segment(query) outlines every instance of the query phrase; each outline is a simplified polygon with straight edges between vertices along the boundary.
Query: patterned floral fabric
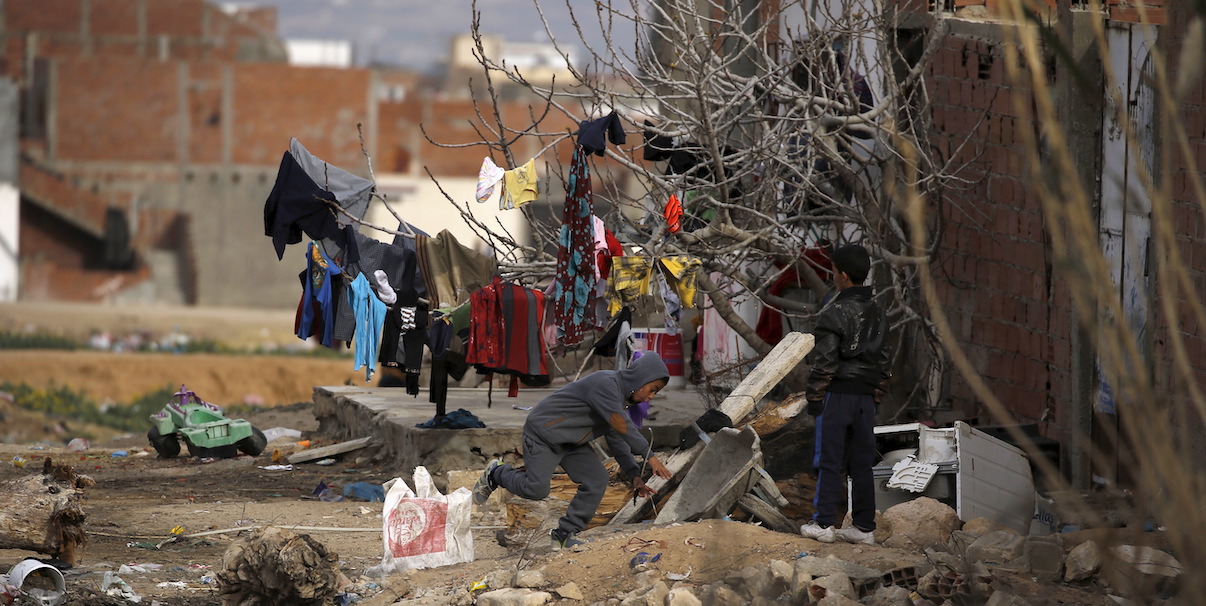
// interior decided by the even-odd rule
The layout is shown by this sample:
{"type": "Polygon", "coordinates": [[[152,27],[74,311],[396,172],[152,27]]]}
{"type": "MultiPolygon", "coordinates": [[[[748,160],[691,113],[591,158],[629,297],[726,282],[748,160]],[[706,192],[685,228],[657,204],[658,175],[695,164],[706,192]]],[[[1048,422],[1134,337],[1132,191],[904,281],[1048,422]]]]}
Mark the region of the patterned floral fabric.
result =
{"type": "Polygon", "coordinates": [[[563,221],[559,236],[558,258],[553,293],[553,308],[555,323],[562,332],[561,341],[568,346],[580,343],[593,324],[594,309],[595,263],[593,228],[592,224],[593,202],[588,161],[589,152],[579,145],[572,156],[567,186],[567,194],[563,212],[563,221]]]}

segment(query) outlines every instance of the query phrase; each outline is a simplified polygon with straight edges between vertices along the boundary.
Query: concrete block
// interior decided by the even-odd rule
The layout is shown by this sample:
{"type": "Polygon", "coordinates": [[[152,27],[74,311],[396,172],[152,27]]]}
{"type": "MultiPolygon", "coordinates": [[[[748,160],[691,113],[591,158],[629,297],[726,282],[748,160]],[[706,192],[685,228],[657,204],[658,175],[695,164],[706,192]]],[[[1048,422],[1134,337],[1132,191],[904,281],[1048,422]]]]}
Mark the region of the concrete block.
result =
{"type": "Polygon", "coordinates": [[[1054,537],[1028,536],[1024,540],[1024,554],[1032,574],[1041,580],[1050,582],[1060,580],[1063,574],[1065,555],[1062,548],[1054,537]]]}

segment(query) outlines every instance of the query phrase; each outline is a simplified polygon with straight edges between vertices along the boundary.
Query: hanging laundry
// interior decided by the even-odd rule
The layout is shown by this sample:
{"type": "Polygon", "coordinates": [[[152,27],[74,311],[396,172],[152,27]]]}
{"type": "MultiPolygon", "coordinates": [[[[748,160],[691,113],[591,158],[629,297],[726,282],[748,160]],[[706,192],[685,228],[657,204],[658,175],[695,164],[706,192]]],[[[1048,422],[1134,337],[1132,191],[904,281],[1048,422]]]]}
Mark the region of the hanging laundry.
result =
{"type": "Polygon", "coordinates": [[[302,305],[296,334],[300,338],[305,339],[314,334],[315,312],[321,315],[317,318],[322,324],[322,333],[319,340],[323,346],[334,347],[333,331],[334,327],[334,298],[332,286],[333,277],[341,273],[341,269],[323,253],[316,243],[311,242],[308,246],[306,254],[307,266],[303,288],[302,305]]]}
{"type": "Polygon", "coordinates": [[[651,294],[653,270],[659,271],[669,286],[678,296],[683,307],[694,308],[696,289],[696,273],[702,265],[701,259],[684,255],[679,255],[654,259],[650,257],[635,256],[615,257],[612,261],[612,270],[607,293],[609,313],[615,314],[625,305],[630,303],[640,296],[651,294]]]}
{"type": "Polygon", "coordinates": [[[494,163],[490,157],[485,157],[479,171],[479,179],[476,190],[476,198],[479,203],[486,203],[494,192],[495,187],[503,178],[505,171],[494,163]]]}
{"type": "MultiPolygon", "coordinates": [[[[419,262],[416,252],[401,245],[386,243],[356,232],[352,238],[360,252],[359,260],[342,267],[349,281],[361,273],[372,275],[378,270],[383,271],[390,284],[395,287],[409,285],[420,293],[420,297],[426,297],[427,288],[420,271],[416,269],[419,262]]],[[[342,299],[335,306],[335,329],[334,336],[336,340],[351,341],[355,330],[355,319],[350,305],[342,299]]]]}
{"type": "Polygon", "coordinates": [[[479,373],[502,373],[517,376],[528,386],[543,386],[549,383],[545,350],[540,335],[545,303],[543,293],[515,284],[505,283],[495,275],[492,283],[470,295],[471,321],[466,361],[476,367],[479,373]]]}
{"type": "MultiPolygon", "coordinates": [[[[760,311],[755,330],[758,335],[770,345],[777,345],[784,337],[783,315],[774,307],[765,304],[760,311]]],[[[826,240],[819,246],[806,248],[800,253],[801,260],[813,269],[821,280],[828,281],[832,278],[832,263],[829,257],[829,244],[826,240]]],[[[788,288],[808,288],[808,283],[797,271],[794,267],[787,267],[766,290],[769,295],[781,296],[788,288]]],[[[776,267],[783,267],[776,262],[776,267]]]]}
{"type": "Polygon", "coordinates": [[[605,139],[616,145],[623,145],[626,141],[626,135],[620,115],[613,111],[606,116],[593,120],[580,122],[577,144],[589,153],[593,153],[600,156],[604,156],[606,143],[605,139]]]}
{"type": "Polygon", "coordinates": [[[328,204],[333,202],[358,219],[362,218],[367,210],[374,186],[373,182],[331,165],[314,156],[304,148],[296,138],[291,138],[289,151],[284,152],[274,185],[265,202],[264,211],[265,236],[271,236],[278,259],[282,259],[286,245],[301,242],[303,233],[314,240],[330,239],[340,248],[347,246],[347,234],[343,227],[350,220],[337,214],[328,204]]]}
{"type": "Polygon", "coordinates": [[[419,376],[424,354],[424,348],[428,341],[428,306],[421,302],[415,284],[416,264],[412,263],[406,267],[399,287],[394,289],[396,300],[387,313],[382,339],[382,344],[379,360],[383,365],[401,368],[405,373],[405,383],[408,395],[417,395],[419,391],[419,376]]]}
{"type": "Polygon", "coordinates": [[[354,370],[366,369],[365,382],[370,381],[376,369],[378,344],[381,337],[387,306],[378,299],[364,274],[360,274],[348,286],[348,295],[356,322],[356,331],[354,337],[354,370]]]}
{"type": "MultiPolygon", "coordinates": [[[[606,228],[603,220],[596,215],[592,215],[592,225],[594,241],[595,266],[594,271],[595,279],[594,310],[595,328],[601,330],[607,327],[609,315],[607,311],[607,302],[606,293],[608,285],[607,280],[610,274],[612,256],[624,256],[623,247],[611,231],[606,228]]],[[[549,325],[555,331],[555,321],[549,325]]],[[[552,340],[556,342],[555,332],[552,340]]]]}
{"type": "Polygon", "coordinates": [[[683,214],[683,210],[682,205],[677,196],[673,194],[668,199],[664,212],[664,217],[667,223],[669,233],[678,233],[681,229],[681,225],[680,221],[683,214]]]}
{"type": "Polygon", "coordinates": [[[587,153],[583,147],[576,147],[572,157],[567,186],[567,191],[558,243],[558,254],[553,293],[554,315],[557,325],[562,332],[561,341],[568,346],[581,342],[586,332],[592,328],[594,311],[592,303],[595,281],[594,273],[595,257],[593,253],[594,239],[591,218],[593,214],[593,201],[587,153]]]}
{"type": "Polygon", "coordinates": [[[425,294],[431,308],[450,307],[467,302],[471,293],[490,283],[497,270],[497,263],[495,259],[473,250],[459,243],[451,232],[443,230],[436,237],[418,236],[416,242],[420,273],[425,285],[425,294]]]}
{"type": "Polygon", "coordinates": [[[500,201],[500,210],[515,209],[536,199],[539,195],[537,170],[534,157],[522,166],[504,172],[503,181],[504,187],[500,201]]]}

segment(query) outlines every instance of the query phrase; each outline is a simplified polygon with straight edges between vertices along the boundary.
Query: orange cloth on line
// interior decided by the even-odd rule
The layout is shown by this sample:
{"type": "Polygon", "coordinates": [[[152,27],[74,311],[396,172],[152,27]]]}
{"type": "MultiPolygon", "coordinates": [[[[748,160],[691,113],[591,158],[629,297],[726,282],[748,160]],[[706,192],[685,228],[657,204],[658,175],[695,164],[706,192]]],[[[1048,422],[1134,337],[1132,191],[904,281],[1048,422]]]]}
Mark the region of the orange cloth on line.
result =
{"type": "Polygon", "coordinates": [[[672,194],[669,198],[665,207],[664,216],[667,222],[670,233],[678,233],[681,229],[681,218],[683,213],[683,209],[681,203],[676,195],[672,194]]]}

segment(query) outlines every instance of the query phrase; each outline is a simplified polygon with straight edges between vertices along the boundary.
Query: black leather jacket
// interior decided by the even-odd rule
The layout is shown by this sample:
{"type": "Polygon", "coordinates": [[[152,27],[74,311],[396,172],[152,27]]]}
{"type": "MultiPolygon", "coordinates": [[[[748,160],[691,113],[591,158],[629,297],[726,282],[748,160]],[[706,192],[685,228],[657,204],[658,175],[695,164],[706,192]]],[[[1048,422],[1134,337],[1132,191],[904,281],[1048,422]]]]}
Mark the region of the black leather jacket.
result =
{"type": "Polygon", "coordinates": [[[815,344],[812,353],[812,368],[804,391],[809,402],[823,401],[826,391],[862,394],[875,394],[877,389],[883,390],[891,376],[890,351],[886,342],[888,326],[885,315],[874,299],[871,286],[853,286],[841,291],[821,313],[814,330],[815,344]]]}

